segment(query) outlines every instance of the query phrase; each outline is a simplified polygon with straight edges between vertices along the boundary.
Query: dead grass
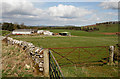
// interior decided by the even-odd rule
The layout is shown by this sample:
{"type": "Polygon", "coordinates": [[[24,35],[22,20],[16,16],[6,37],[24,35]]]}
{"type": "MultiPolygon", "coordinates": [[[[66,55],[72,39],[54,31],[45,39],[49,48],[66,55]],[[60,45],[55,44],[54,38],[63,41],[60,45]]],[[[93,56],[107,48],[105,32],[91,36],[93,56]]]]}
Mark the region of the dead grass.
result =
{"type": "Polygon", "coordinates": [[[39,77],[43,75],[35,75],[33,68],[33,66],[31,58],[28,56],[30,55],[28,55],[22,50],[20,50],[20,48],[16,46],[10,45],[8,45],[4,43],[2,43],[2,77],[37,77],[35,76],[39,77]],[[30,67],[28,70],[25,65],[26,65],[26,64],[30,66],[30,67]]]}

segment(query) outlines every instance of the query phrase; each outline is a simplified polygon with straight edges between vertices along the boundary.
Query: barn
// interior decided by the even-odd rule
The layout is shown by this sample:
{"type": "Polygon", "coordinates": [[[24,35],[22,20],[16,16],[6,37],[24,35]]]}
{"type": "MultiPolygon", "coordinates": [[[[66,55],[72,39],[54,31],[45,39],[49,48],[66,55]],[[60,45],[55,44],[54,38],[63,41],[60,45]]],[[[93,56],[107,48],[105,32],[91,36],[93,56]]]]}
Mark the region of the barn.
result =
{"type": "Polygon", "coordinates": [[[41,34],[45,31],[43,30],[38,30],[37,33],[39,34],[41,34]]]}
{"type": "Polygon", "coordinates": [[[53,35],[53,32],[51,32],[47,30],[38,30],[37,32],[38,34],[49,35],[53,35]]]}
{"type": "Polygon", "coordinates": [[[48,31],[44,31],[43,34],[46,35],[53,35],[53,32],[48,31]]]}
{"type": "Polygon", "coordinates": [[[12,34],[31,34],[36,32],[36,30],[32,29],[17,29],[13,31],[12,34]]]}

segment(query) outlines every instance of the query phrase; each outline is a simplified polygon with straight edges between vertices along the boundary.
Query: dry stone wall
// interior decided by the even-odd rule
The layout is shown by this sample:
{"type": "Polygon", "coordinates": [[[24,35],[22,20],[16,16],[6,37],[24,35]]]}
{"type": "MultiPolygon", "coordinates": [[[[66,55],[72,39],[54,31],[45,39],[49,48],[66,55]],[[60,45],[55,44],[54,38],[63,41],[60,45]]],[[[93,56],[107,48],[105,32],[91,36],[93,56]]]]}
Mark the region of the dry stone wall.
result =
{"type": "Polygon", "coordinates": [[[12,45],[16,45],[20,47],[20,49],[21,47],[23,51],[24,49],[25,53],[26,53],[30,56],[34,64],[34,67],[37,71],[37,73],[43,73],[44,71],[44,58],[43,54],[44,56],[43,52],[44,50],[43,49],[39,47],[35,47],[32,43],[27,42],[14,39],[10,37],[4,37],[3,41],[4,41],[8,44],[12,45]]]}

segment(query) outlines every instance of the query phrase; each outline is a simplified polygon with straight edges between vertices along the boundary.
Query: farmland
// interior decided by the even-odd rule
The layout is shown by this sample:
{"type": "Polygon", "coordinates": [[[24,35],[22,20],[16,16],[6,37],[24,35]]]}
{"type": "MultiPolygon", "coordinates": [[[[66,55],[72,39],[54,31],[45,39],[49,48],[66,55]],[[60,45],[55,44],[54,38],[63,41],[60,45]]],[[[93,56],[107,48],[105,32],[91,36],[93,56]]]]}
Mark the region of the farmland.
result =
{"type": "MultiPolygon", "coordinates": [[[[37,46],[43,46],[41,47],[46,48],[61,47],[74,47],[89,46],[105,46],[114,45],[118,43],[118,37],[115,35],[111,35],[107,36],[109,35],[105,35],[99,34],[102,36],[97,36],[97,33],[95,37],[93,34],[95,33],[89,33],[83,32],[79,31],[81,32],[76,31],[71,31],[74,32],[76,35],[81,34],[82,35],[81,36],[73,36],[69,37],[61,36],[63,37],[57,36],[25,36],[27,35],[19,36],[13,36],[13,38],[20,40],[22,40],[30,42],[37,46]],[[83,33],[83,36],[82,34],[80,33],[83,33]]],[[[63,31],[62,29],[61,31],[63,31]]],[[[66,31],[68,31],[67,29],[66,31]]]]}
{"type": "Polygon", "coordinates": [[[78,30],[73,30],[57,29],[51,29],[49,30],[55,33],[63,32],[65,31],[70,32],[72,36],[70,37],[60,36],[62,37],[58,36],[38,36],[40,35],[32,36],[25,35],[19,36],[14,36],[12,37],[19,40],[23,40],[26,41],[31,42],[35,45],[38,46],[42,46],[44,48],[62,47],[73,47],[88,46],[105,46],[114,45],[118,43],[118,36],[116,35],[105,35],[100,33],[109,32],[107,33],[112,32],[118,32],[118,24],[113,24],[109,25],[96,25],[98,26],[95,26],[99,28],[99,31],[89,32],[82,31],[78,30]]]}
{"type": "MultiPolygon", "coordinates": [[[[70,32],[72,36],[48,36],[32,35],[34,36],[28,35],[23,35],[15,36],[11,36],[12,38],[25,41],[33,43],[36,46],[45,48],[49,48],[66,47],[78,47],[95,46],[105,46],[116,45],[118,42],[118,36],[116,35],[105,35],[100,33],[107,32],[117,32],[118,28],[117,29],[117,25],[111,25],[109,29],[108,26],[98,26],[100,30],[99,31],[89,32],[82,31],[76,30],[72,30],[56,29],[51,29],[49,30],[55,33],[57,33],[65,31],[70,32]]],[[[79,67],[62,67],[62,70],[65,77],[71,77],[69,76],[74,77],[111,77],[118,76],[117,73],[118,75],[117,69],[119,69],[115,66],[112,66],[104,65],[102,66],[93,66],[85,67],[87,66],[79,67]]],[[[71,57],[71,59],[75,59],[77,54],[73,54],[69,57],[71,57]]],[[[86,58],[84,57],[89,55],[88,54],[84,55],[81,55],[82,58],[86,58]]],[[[60,57],[54,54],[57,60],[60,57]]],[[[100,57],[99,57],[95,58],[95,59],[99,58],[100,60],[100,57]]],[[[103,56],[104,58],[104,55],[101,55],[101,57],[103,56]]],[[[63,50],[62,50],[62,51],[66,52],[63,50]]],[[[65,62],[64,59],[63,61],[65,62]]],[[[59,61],[58,63],[60,63],[59,61]]]]}

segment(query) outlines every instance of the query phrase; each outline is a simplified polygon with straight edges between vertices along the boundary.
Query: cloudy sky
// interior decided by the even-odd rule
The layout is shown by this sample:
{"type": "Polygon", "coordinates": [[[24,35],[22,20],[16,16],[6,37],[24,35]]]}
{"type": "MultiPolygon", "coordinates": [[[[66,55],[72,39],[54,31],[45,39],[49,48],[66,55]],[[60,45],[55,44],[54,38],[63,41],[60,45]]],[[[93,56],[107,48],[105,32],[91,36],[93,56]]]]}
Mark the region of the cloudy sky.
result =
{"type": "Polygon", "coordinates": [[[53,2],[48,2],[48,0],[43,0],[45,1],[39,0],[40,1],[36,0],[5,0],[0,3],[3,6],[0,6],[0,11],[2,15],[1,14],[0,22],[11,22],[15,23],[16,22],[20,24],[23,23],[26,25],[48,25],[52,26],[59,25],[72,25],[81,26],[85,25],[94,24],[97,22],[112,21],[117,21],[118,19],[118,10],[120,7],[118,7],[118,1],[120,0],[110,0],[98,2],[95,0],[87,1],[89,0],[79,1],[73,2],[72,0],[70,1],[65,2],[65,0],[60,1],[62,2],[57,2],[54,0],[51,1],[53,2]]]}

